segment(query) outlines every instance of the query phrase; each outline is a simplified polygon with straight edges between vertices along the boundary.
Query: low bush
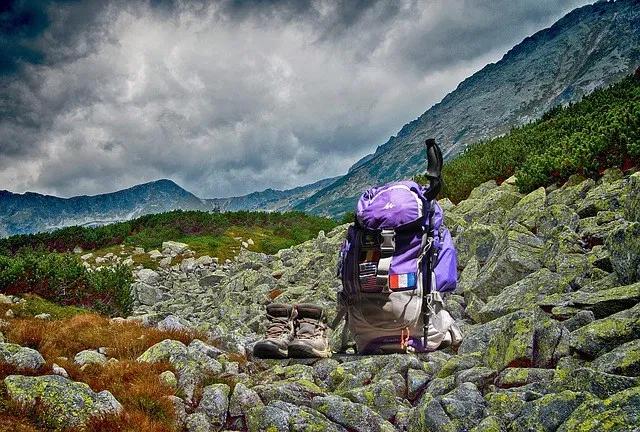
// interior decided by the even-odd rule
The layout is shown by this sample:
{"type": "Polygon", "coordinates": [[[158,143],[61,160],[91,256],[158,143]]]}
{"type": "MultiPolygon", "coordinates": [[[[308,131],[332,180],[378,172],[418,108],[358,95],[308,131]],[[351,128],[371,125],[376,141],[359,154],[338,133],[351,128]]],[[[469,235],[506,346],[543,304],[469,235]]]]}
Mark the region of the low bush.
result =
{"type": "MultiPolygon", "coordinates": [[[[470,145],[464,152],[445,164],[443,171],[444,186],[441,195],[457,202],[467,197],[473,188],[486,181],[495,179],[500,182],[515,174],[520,192],[527,193],[541,186],[564,182],[571,174],[580,174],[587,177],[597,177],[605,168],[618,167],[625,169],[640,163],[640,77],[631,76],[608,88],[596,90],[581,101],[566,107],[556,107],[544,115],[539,120],[515,129],[503,136],[470,145]]],[[[417,181],[425,182],[425,178],[418,176],[417,181]]]]}
{"type": "Polygon", "coordinates": [[[202,252],[224,259],[231,257],[229,245],[234,242],[234,236],[255,237],[256,243],[252,249],[259,252],[274,253],[281,247],[287,247],[314,238],[320,230],[328,231],[336,226],[336,221],[327,218],[309,215],[299,212],[249,212],[245,211],[222,213],[210,213],[198,211],[177,211],[148,215],[129,221],[94,228],[82,227],[70,227],[47,233],[14,236],[0,240],[0,255],[13,255],[24,249],[70,252],[77,246],[85,250],[102,249],[121,244],[144,247],[145,249],[160,248],[163,241],[174,240],[193,241],[196,246],[201,246],[202,252]],[[264,242],[259,242],[259,238],[265,238],[264,242]]]}
{"type": "Polygon", "coordinates": [[[112,266],[89,272],[76,255],[42,252],[24,251],[14,256],[0,256],[0,292],[7,294],[20,294],[31,293],[63,305],[73,305],[90,308],[108,315],[130,315],[132,304],[131,287],[133,276],[130,268],[123,265],[112,266]]]}

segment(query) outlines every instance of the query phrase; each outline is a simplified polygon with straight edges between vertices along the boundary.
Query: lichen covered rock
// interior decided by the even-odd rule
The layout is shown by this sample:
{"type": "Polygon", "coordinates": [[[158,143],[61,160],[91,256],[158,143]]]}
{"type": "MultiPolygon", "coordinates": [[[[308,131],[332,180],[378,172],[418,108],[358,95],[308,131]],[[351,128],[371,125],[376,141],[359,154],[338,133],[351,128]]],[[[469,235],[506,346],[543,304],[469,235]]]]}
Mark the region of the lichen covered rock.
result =
{"type": "Polygon", "coordinates": [[[560,357],[568,354],[568,332],[557,322],[551,319],[539,309],[530,309],[515,312],[497,319],[488,323],[471,327],[466,335],[459,349],[459,353],[480,353],[485,364],[494,369],[501,370],[507,367],[521,366],[546,368],[553,367],[560,357]]]}
{"type": "Polygon", "coordinates": [[[637,339],[640,332],[640,303],[629,309],[619,312],[608,317],[597,320],[576,330],[571,333],[571,347],[581,354],[589,358],[595,358],[607,352],[624,343],[637,339]]]}
{"type": "Polygon", "coordinates": [[[25,370],[37,370],[45,365],[45,360],[39,352],[33,349],[10,343],[0,343],[0,363],[4,363],[12,366],[18,369],[25,370]]]}
{"type": "Polygon", "coordinates": [[[609,352],[602,355],[592,362],[592,366],[601,371],[608,373],[636,377],[640,376],[640,338],[624,344],[623,344],[609,352]]]}
{"type": "Polygon", "coordinates": [[[487,262],[481,269],[478,277],[470,289],[485,301],[489,296],[499,294],[504,288],[518,281],[527,275],[539,269],[541,265],[543,250],[543,241],[531,233],[524,226],[517,224],[512,224],[500,237],[494,247],[487,262]]]}
{"type": "Polygon", "coordinates": [[[112,415],[120,412],[122,407],[109,391],[94,392],[87,384],[75,382],[58,375],[50,375],[34,377],[11,375],[4,380],[8,396],[13,402],[20,404],[28,409],[39,408],[35,412],[40,421],[53,428],[60,428],[82,426],[90,419],[96,416],[112,415]]]}

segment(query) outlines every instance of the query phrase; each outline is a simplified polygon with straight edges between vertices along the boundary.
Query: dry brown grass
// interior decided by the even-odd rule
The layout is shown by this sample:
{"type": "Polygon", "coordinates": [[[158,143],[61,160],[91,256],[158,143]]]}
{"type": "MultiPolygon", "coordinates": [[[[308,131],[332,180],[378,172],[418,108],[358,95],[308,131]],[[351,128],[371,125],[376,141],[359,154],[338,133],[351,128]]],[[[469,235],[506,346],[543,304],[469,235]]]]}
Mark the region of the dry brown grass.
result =
{"type": "MultiPolygon", "coordinates": [[[[93,420],[86,430],[93,431],[133,431],[170,432],[175,430],[173,405],[167,397],[173,395],[175,391],[160,381],[159,375],[164,371],[173,369],[169,363],[152,364],[139,363],[134,360],[152,345],[165,339],[179,340],[186,344],[203,335],[192,332],[163,331],[147,327],[135,322],[115,322],[96,314],[83,314],[60,320],[47,321],[31,318],[15,318],[6,320],[10,323],[2,328],[6,341],[37,349],[48,363],[39,371],[33,372],[17,370],[8,366],[0,366],[0,380],[11,374],[42,375],[51,373],[51,364],[56,363],[65,368],[73,380],[87,383],[94,391],[109,390],[124,407],[123,413],[118,416],[93,420]],[[102,366],[94,364],[81,369],[73,361],[75,354],[85,349],[94,349],[106,346],[108,356],[119,360],[102,366]]],[[[37,423],[34,416],[27,416],[7,401],[0,384],[0,431],[27,432],[46,429],[37,423]]]]}
{"type": "Polygon", "coordinates": [[[21,414],[16,414],[6,413],[0,412],[0,432],[37,432],[41,430],[37,428],[27,419],[21,414]]]}
{"type": "Polygon", "coordinates": [[[187,344],[200,335],[193,332],[171,331],[163,331],[153,328],[146,327],[134,322],[113,322],[106,318],[95,314],[83,314],[67,319],[51,321],[46,321],[35,319],[14,319],[5,331],[6,338],[12,342],[36,349],[46,358],[72,357],[81,350],[103,347],[108,348],[108,355],[120,359],[135,359],[152,345],[165,339],[172,339],[179,340],[187,344]]]}

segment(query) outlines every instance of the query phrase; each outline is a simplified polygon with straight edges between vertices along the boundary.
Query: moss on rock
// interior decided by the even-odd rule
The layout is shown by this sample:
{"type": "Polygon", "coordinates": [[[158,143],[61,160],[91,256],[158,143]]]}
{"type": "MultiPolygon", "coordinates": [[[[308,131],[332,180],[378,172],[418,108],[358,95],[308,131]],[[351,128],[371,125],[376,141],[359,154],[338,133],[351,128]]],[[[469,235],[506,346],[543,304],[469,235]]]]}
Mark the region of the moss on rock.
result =
{"type": "Polygon", "coordinates": [[[123,408],[108,390],[96,393],[86,384],[72,381],[57,375],[52,375],[33,377],[13,375],[6,377],[4,381],[8,396],[13,402],[21,405],[28,409],[37,409],[34,414],[46,425],[57,430],[70,427],[82,426],[93,417],[103,415],[118,414],[123,408]]]}

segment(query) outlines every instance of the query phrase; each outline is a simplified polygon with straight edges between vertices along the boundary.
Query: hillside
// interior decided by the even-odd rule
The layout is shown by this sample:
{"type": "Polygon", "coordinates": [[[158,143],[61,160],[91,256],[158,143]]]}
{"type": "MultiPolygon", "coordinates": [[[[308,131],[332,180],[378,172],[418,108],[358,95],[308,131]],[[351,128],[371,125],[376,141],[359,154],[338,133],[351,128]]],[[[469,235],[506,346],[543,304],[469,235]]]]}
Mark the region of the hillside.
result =
{"type": "Polygon", "coordinates": [[[269,188],[259,192],[254,192],[243,196],[208,199],[204,201],[212,208],[221,211],[237,211],[241,210],[252,211],[283,211],[290,210],[305,199],[328,186],[338,178],[338,177],[321,180],[311,184],[286,190],[276,190],[269,188]]]}
{"type": "Polygon", "coordinates": [[[175,210],[225,211],[236,211],[240,210],[283,211],[291,210],[297,203],[332,183],[336,179],[327,179],[311,184],[284,191],[269,189],[242,196],[226,198],[202,199],[182,188],[172,181],[163,179],[107,194],[62,198],[29,192],[22,194],[16,194],[4,190],[0,190],[0,238],[15,235],[49,231],[70,226],[99,226],[132,219],[148,214],[155,214],[175,210]]]}
{"type": "Polygon", "coordinates": [[[92,196],[83,196],[64,198],[28,192],[23,194],[16,194],[6,191],[0,191],[0,234],[9,235],[48,231],[72,225],[91,226],[101,225],[130,219],[151,213],[161,213],[177,209],[194,210],[206,210],[207,206],[200,199],[169,180],[159,180],[111,193],[92,196]]]}
{"type": "Polygon", "coordinates": [[[512,128],[538,118],[552,107],[577,100],[594,89],[615,81],[633,72],[640,63],[640,3],[636,0],[619,0],[615,2],[600,2],[574,10],[553,25],[527,38],[508,52],[499,62],[487,66],[461,83],[458,88],[415,120],[407,124],[384,144],[378,147],[374,155],[364,158],[343,177],[298,205],[297,209],[314,213],[337,216],[352,209],[352,204],[359,193],[371,185],[413,176],[424,169],[423,141],[427,137],[435,137],[442,145],[447,160],[464,150],[469,143],[503,134],[512,128]]]}
{"type": "MultiPolygon", "coordinates": [[[[444,186],[441,195],[457,202],[467,197],[473,188],[490,179],[503,180],[515,174],[518,179],[518,186],[521,192],[528,192],[540,186],[549,186],[555,183],[561,184],[574,174],[597,178],[604,169],[615,166],[627,169],[640,163],[640,68],[636,73],[609,87],[596,90],[579,102],[566,107],[558,107],[544,114],[541,119],[514,129],[500,137],[472,144],[463,153],[446,163],[443,169],[444,186]]],[[[418,176],[419,182],[426,183],[425,179],[418,176]]]]}

